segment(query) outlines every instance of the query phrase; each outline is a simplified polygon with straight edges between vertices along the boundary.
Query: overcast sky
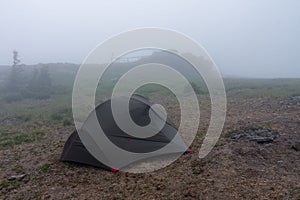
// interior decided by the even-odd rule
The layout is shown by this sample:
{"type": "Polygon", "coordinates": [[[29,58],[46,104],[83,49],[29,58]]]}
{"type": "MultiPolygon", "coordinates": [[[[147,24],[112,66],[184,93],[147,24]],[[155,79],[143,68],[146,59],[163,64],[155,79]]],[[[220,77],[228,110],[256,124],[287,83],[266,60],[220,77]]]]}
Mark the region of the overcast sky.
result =
{"type": "Polygon", "coordinates": [[[0,64],[12,64],[12,50],[19,51],[23,64],[58,62],[65,62],[80,63],[97,44],[109,37],[123,31],[145,26],[170,28],[179,31],[192,37],[204,46],[217,64],[223,74],[236,76],[253,77],[300,77],[300,0],[209,0],[205,1],[197,0],[174,0],[170,1],[164,0],[150,0],[146,1],[138,0],[38,0],[0,0],[0,64]]]}

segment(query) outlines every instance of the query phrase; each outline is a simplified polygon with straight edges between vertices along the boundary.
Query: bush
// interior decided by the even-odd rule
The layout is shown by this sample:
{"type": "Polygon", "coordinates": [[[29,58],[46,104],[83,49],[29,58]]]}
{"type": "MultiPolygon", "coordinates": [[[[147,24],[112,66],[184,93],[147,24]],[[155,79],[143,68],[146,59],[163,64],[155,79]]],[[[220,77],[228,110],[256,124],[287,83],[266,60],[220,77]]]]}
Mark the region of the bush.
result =
{"type": "MultiPolygon", "coordinates": [[[[205,94],[205,92],[203,91],[199,85],[194,82],[191,82],[190,85],[191,85],[193,89],[196,94],[205,94]]],[[[187,93],[193,92],[191,91],[190,91],[188,86],[187,86],[184,88],[184,92],[187,93]]]]}
{"type": "Polygon", "coordinates": [[[201,90],[200,85],[199,87],[196,83],[192,82],[191,81],[191,85],[194,90],[196,94],[202,94],[205,93],[201,90]]]}
{"type": "Polygon", "coordinates": [[[13,94],[9,94],[3,98],[5,102],[10,103],[18,101],[20,101],[24,98],[23,97],[21,94],[17,93],[11,93],[13,94]]]}
{"type": "Polygon", "coordinates": [[[52,113],[50,117],[51,119],[52,120],[57,121],[61,121],[63,118],[63,116],[59,113],[53,113],[53,115],[52,113]]]}
{"type": "Polygon", "coordinates": [[[40,90],[33,90],[30,88],[28,89],[24,89],[22,92],[22,96],[25,98],[30,98],[42,100],[48,99],[50,98],[52,93],[51,88],[40,88],[40,90]]]}
{"type": "Polygon", "coordinates": [[[63,126],[68,126],[72,125],[71,121],[68,119],[64,119],[63,124],[63,126]]]}
{"type": "Polygon", "coordinates": [[[27,114],[23,115],[18,115],[16,118],[24,122],[27,122],[31,120],[32,119],[32,115],[27,115],[29,114],[25,115],[27,114]]]}

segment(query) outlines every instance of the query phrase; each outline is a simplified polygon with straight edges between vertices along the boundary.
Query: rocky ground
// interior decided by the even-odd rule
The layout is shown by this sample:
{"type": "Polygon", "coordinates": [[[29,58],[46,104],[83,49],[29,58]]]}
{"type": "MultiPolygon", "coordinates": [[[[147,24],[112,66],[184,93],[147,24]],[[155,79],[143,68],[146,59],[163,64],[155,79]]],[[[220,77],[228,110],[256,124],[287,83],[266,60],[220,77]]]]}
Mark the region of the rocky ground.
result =
{"type": "MultiPolygon", "coordinates": [[[[5,120],[0,123],[16,124],[14,129],[1,131],[2,138],[9,134],[16,134],[12,144],[2,139],[0,154],[0,199],[243,199],[300,199],[300,153],[299,149],[300,137],[300,101],[296,98],[269,98],[265,97],[239,98],[229,96],[228,101],[228,108],[227,117],[222,136],[210,154],[205,159],[199,159],[197,154],[207,127],[209,116],[209,106],[202,106],[201,120],[202,124],[200,128],[199,133],[191,147],[195,153],[182,156],[174,163],[167,167],[154,172],[142,174],[134,174],[122,172],[113,173],[94,167],[58,162],[64,143],[73,129],[73,125],[63,124],[66,126],[43,123],[32,123],[23,127],[18,120],[5,120]],[[21,129],[30,132],[26,137],[17,135],[21,129]],[[268,138],[263,142],[258,142],[255,138],[268,138]]],[[[178,109],[167,103],[169,99],[160,100],[166,103],[172,119],[178,124],[177,113],[178,109]]]]}

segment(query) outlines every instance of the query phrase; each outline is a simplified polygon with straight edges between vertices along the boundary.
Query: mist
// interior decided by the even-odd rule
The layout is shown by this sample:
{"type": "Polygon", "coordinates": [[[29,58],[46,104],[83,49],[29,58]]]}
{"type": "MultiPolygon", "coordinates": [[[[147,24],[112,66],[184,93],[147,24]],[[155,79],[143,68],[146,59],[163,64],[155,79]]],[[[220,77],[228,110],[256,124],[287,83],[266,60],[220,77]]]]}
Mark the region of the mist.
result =
{"type": "Polygon", "coordinates": [[[22,63],[26,64],[66,62],[80,64],[93,48],[104,40],[120,32],[140,27],[159,27],[172,29],[192,37],[204,47],[215,61],[224,76],[266,78],[292,78],[300,77],[300,15],[299,11],[300,2],[296,0],[270,0],[262,1],[258,0],[248,1],[229,0],[225,1],[218,0],[214,1],[160,1],[156,0],[143,2],[135,0],[127,1],[103,1],[89,0],[85,1],[73,0],[60,1],[56,0],[47,0],[43,1],[31,0],[26,1],[18,0],[2,0],[0,4],[0,65],[12,65],[12,50],[18,50],[22,63]]]}

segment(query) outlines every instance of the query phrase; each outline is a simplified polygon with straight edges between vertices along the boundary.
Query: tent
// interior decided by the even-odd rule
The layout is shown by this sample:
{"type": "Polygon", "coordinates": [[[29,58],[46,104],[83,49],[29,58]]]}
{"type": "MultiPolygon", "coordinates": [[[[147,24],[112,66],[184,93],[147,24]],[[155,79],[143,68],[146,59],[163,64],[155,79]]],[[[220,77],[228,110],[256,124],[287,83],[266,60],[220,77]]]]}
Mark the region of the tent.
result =
{"type": "MultiPolygon", "coordinates": [[[[162,129],[157,134],[147,138],[136,138],[122,131],[117,125],[113,117],[111,107],[111,100],[108,100],[97,106],[93,112],[95,112],[98,121],[107,138],[118,147],[130,152],[139,153],[145,153],[158,150],[172,142],[174,147],[167,153],[189,153],[191,152],[180,136],[174,124],[167,118],[162,129]]],[[[118,168],[113,168],[102,163],[92,156],[82,142],[77,131],[74,131],[68,139],[64,146],[61,157],[61,161],[81,163],[98,167],[112,171],[118,171],[118,168]]],[[[139,95],[131,95],[129,102],[129,112],[133,121],[140,126],[146,126],[150,121],[149,112],[152,104],[144,97],[139,95]]],[[[89,125],[91,119],[88,117],[83,126],[89,125]]],[[[162,113],[155,112],[156,115],[160,116],[160,119],[163,119],[162,113]]],[[[124,163],[125,166],[132,163],[124,163]]]]}

